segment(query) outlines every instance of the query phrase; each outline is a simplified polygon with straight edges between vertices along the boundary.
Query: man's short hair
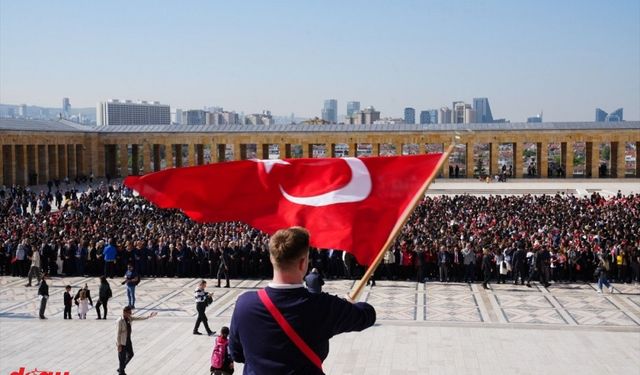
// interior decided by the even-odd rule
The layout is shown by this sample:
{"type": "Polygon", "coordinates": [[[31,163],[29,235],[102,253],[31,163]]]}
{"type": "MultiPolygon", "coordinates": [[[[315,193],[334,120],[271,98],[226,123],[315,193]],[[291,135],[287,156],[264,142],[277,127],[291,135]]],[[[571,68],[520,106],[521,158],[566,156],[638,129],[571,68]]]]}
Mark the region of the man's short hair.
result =
{"type": "Polygon", "coordinates": [[[297,260],[308,253],[309,249],[309,233],[304,227],[290,227],[292,228],[282,229],[278,231],[270,238],[269,247],[270,257],[274,266],[281,268],[286,268],[291,265],[297,260]]]}

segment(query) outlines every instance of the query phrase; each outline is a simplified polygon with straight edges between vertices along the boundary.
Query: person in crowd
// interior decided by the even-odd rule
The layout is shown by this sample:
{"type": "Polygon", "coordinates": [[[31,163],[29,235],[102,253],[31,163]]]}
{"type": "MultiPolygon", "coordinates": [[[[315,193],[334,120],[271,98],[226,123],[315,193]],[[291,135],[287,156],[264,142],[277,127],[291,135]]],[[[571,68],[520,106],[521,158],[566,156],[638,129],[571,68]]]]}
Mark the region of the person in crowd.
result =
{"type": "Polygon", "coordinates": [[[103,250],[104,268],[104,272],[103,276],[113,278],[115,273],[116,261],[117,250],[115,244],[115,239],[109,239],[108,244],[103,250]]]}
{"type": "Polygon", "coordinates": [[[206,331],[209,336],[211,336],[216,333],[210,329],[208,323],[208,319],[206,315],[206,309],[208,305],[212,303],[212,297],[210,293],[205,291],[207,284],[205,280],[201,280],[197,288],[194,293],[194,296],[196,304],[196,309],[198,314],[196,322],[193,331],[193,335],[203,335],[199,331],[199,327],[202,322],[206,331]]]}
{"type": "Polygon", "coordinates": [[[44,274],[42,277],[38,291],[38,295],[40,299],[39,316],[40,319],[47,319],[45,316],[45,312],[47,301],[49,297],[49,287],[46,281],[48,275],[44,274]]]}
{"type": "Polygon", "coordinates": [[[223,326],[220,332],[221,334],[216,338],[212,352],[210,369],[211,375],[231,375],[234,371],[234,364],[228,349],[228,337],[230,332],[229,327],[223,326]]]}
{"type": "Polygon", "coordinates": [[[274,271],[273,279],[266,288],[256,292],[248,292],[241,295],[236,303],[231,322],[229,341],[229,347],[232,358],[237,362],[245,363],[244,373],[268,374],[287,373],[314,374],[322,374],[322,360],[327,357],[329,349],[329,339],[339,333],[366,329],[375,323],[376,313],[374,307],[364,302],[358,303],[325,293],[312,294],[303,285],[303,279],[306,274],[309,261],[309,232],[300,226],[277,231],[269,240],[269,252],[274,271]],[[292,333],[287,334],[282,328],[286,323],[301,339],[292,342],[292,333]],[[308,347],[309,351],[301,352],[300,346],[308,347]]]}
{"type": "Polygon", "coordinates": [[[71,287],[72,286],[69,285],[65,286],[65,291],[63,295],[64,308],[63,319],[72,319],[71,312],[72,307],[73,303],[73,298],[71,295],[71,287]]]}
{"type": "Polygon", "coordinates": [[[135,295],[135,290],[140,280],[139,276],[134,269],[134,265],[130,262],[127,267],[127,271],[125,274],[125,280],[121,284],[126,286],[127,295],[128,299],[128,304],[131,308],[135,309],[135,304],[136,300],[135,295]]]}
{"type": "Polygon", "coordinates": [[[322,286],[324,285],[324,281],[317,268],[313,268],[309,274],[304,277],[305,284],[310,293],[322,293],[322,286]]]}
{"type": "Polygon", "coordinates": [[[107,320],[107,313],[108,309],[107,307],[108,301],[112,296],[112,291],[106,277],[104,276],[100,276],[99,298],[95,306],[97,314],[97,320],[102,319],[107,320]],[[101,314],[100,307],[104,308],[103,309],[103,314],[101,314]]]}
{"type": "Polygon", "coordinates": [[[122,375],[126,375],[125,370],[126,366],[130,362],[134,355],[131,336],[132,332],[132,321],[137,320],[145,320],[156,316],[158,312],[153,312],[145,317],[134,317],[132,314],[132,306],[125,306],[121,317],[119,317],[116,323],[116,347],[118,354],[119,365],[118,370],[118,374],[122,375]]]}

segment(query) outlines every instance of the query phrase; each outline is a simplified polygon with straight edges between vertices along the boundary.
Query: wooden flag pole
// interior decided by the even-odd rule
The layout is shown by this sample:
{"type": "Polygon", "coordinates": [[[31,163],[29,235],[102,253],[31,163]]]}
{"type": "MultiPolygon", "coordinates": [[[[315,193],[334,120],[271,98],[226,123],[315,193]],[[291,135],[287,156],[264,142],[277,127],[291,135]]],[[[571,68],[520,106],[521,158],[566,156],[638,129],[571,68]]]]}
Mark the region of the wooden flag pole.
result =
{"type": "Polygon", "coordinates": [[[354,287],[349,296],[350,300],[356,301],[367,283],[377,268],[384,256],[395,240],[401,229],[406,223],[416,207],[424,196],[424,194],[431,183],[438,173],[440,169],[451,153],[455,145],[452,143],[441,157],[434,170],[415,195],[410,203],[406,208],[402,215],[396,223],[393,229],[378,255],[376,257],[363,276],[354,287]]]}

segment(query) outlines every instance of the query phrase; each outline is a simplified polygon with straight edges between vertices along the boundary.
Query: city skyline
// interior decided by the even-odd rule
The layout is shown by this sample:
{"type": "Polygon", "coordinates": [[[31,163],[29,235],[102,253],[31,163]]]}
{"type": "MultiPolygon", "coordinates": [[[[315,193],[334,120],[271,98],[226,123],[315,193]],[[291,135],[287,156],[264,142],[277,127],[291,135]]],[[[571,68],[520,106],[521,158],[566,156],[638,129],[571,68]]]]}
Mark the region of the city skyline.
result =
{"type": "Polygon", "coordinates": [[[631,0],[608,3],[593,1],[526,1],[514,3],[492,0],[483,2],[405,1],[391,3],[376,1],[301,3],[286,1],[274,3],[247,2],[240,4],[198,2],[186,4],[171,1],[104,4],[73,1],[57,4],[42,2],[0,2],[0,103],[59,107],[63,97],[70,98],[72,108],[92,107],[111,98],[152,100],[185,110],[216,106],[252,114],[267,109],[276,114],[296,113],[300,117],[315,118],[325,98],[337,99],[340,117],[349,101],[359,101],[364,107],[372,105],[386,117],[402,117],[406,106],[419,112],[477,98],[490,98],[492,115],[520,123],[543,110],[547,121],[593,121],[594,108],[624,108],[625,121],[640,119],[640,3],[631,0]]]}

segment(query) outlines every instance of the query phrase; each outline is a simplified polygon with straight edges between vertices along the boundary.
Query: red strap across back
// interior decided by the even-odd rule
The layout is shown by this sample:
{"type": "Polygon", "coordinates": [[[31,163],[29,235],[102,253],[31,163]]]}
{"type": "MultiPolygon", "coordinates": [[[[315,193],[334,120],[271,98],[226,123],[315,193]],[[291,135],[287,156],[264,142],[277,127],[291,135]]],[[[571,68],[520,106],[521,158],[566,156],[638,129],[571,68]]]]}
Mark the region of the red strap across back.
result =
{"type": "Polygon", "coordinates": [[[291,326],[274,304],[264,289],[258,290],[258,295],[260,299],[270,313],[286,334],[305,356],[315,365],[322,371],[322,362],[318,355],[313,351],[291,326]]]}

